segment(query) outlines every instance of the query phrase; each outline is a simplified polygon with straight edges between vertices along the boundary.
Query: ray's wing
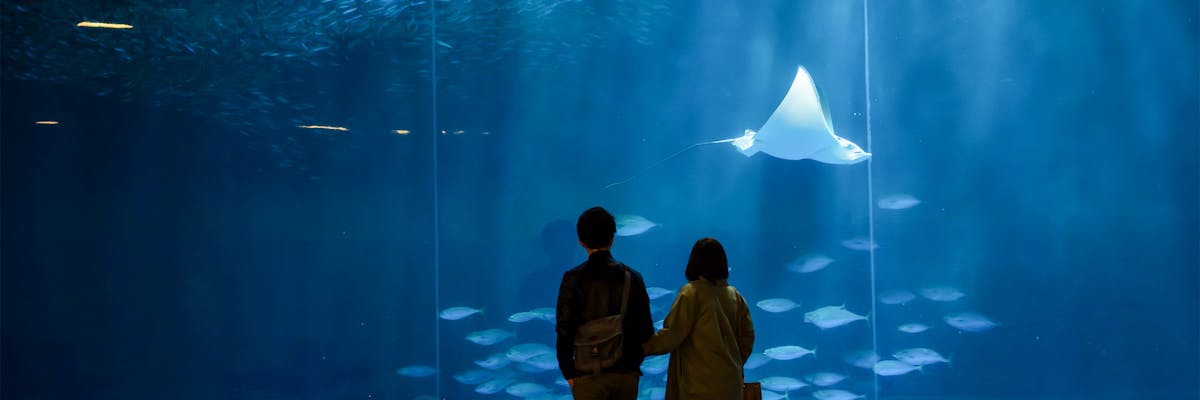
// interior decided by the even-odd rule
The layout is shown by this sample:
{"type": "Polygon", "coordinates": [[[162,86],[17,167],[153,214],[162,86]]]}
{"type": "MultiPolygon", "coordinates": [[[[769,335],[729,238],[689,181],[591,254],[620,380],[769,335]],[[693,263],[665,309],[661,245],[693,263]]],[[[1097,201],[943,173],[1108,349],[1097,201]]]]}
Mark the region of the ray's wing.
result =
{"type": "Polygon", "coordinates": [[[823,100],[806,69],[801,66],[785,98],[755,136],[755,143],[759,150],[775,157],[793,160],[808,158],[817,151],[837,144],[830,127],[827,107],[823,107],[823,100]]]}

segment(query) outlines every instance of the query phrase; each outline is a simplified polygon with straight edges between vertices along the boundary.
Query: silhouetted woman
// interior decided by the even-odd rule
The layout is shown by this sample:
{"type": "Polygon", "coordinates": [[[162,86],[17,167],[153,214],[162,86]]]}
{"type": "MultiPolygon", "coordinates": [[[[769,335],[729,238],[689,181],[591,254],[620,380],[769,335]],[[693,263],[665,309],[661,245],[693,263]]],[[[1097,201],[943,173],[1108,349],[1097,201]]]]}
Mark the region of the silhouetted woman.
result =
{"type": "Polygon", "coordinates": [[[647,355],[670,353],[665,400],[685,399],[689,400],[704,399],[742,400],[743,366],[752,352],[754,331],[747,303],[738,291],[727,283],[729,269],[725,251],[717,239],[703,238],[696,242],[691,252],[685,273],[689,282],[681,287],[660,331],[642,346],[647,355]]]}

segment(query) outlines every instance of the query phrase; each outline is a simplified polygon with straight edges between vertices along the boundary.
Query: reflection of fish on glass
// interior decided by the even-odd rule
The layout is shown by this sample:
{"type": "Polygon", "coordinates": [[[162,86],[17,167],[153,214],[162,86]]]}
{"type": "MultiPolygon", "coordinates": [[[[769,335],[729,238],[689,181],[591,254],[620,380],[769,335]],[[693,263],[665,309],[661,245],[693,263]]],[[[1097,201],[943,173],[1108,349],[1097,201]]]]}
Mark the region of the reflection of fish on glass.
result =
{"type": "Polygon", "coordinates": [[[834,133],[829,106],[805,68],[800,66],[788,92],[779,106],[758,131],[746,130],[740,137],[693,144],[657,162],[630,178],[609,184],[606,189],[632,180],[649,170],[693,148],[704,145],[723,143],[730,143],[747,157],[761,152],[777,158],[792,160],[810,159],[829,164],[854,165],[872,156],[854,143],[841,137],[834,133]]]}
{"type": "Polygon", "coordinates": [[[822,254],[814,254],[816,253],[803,256],[794,260],[787,265],[788,270],[799,273],[811,273],[823,269],[836,260],[822,254]]]}
{"type": "Polygon", "coordinates": [[[921,200],[918,199],[911,195],[900,193],[880,197],[877,204],[880,209],[897,210],[901,210],[911,208],[921,203],[921,200]]]}
{"type": "Polygon", "coordinates": [[[617,227],[616,236],[632,236],[641,234],[653,228],[661,225],[638,215],[616,215],[615,220],[617,227]]]}

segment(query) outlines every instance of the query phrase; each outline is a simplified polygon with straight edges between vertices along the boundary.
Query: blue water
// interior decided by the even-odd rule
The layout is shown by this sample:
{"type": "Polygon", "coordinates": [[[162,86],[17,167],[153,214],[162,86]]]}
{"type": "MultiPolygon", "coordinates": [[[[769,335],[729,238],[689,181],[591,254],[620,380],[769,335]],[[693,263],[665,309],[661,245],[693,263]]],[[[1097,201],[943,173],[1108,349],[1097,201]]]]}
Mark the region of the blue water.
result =
{"type": "MultiPolygon", "coordinates": [[[[352,0],[183,2],[3,2],[0,8],[0,209],[1,396],[14,399],[456,399],[517,398],[456,380],[463,372],[547,388],[541,399],[565,396],[557,370],[520,359],[492,371],[474,363],[522,344],[553,344],[553,325],[540,318],[512,323],[511,315],[554,305],[561,273],[585,259],[572,227],[580,211],[595,205],[659,224],[640,235],[617,238],[612,254],[641,272],[650,286],[678,290],[690,245],[703,236],[717,237],[729,252],[732,282],[751,303],[778,297],[801,305],[778,314],[753,306],[757,351],[792,344],[818,353],[746,370],[749,381],[832,372],[847,378],[827,388],[804,387],[788,394],[794,400],[834,388],[870,399],[1196,399],[1200,395],[1200,5],[1193,1],[1125,2],[947,1],[410,1],[352,0]],[[647,170],[658,161],[694,143],[732,138],[762,126],[785,96],[799,66],[805,66],[826,99],[834,131],[874,154],[853,166],[741,154],[727,144],[698,146],[647,170]],[[899,376],[882,376],[846,361],[854,352],[874,352],[884,360],[910,348],[929,348],[948,359],[899,376]],[[805,321],[805,314],[825,306],[842,306],[868,318],[825,330],[805,321]],[[979,314],[997,325],[978,331],[955,328],[945,320],[961,313],[979,314]],[[834,260],[821,270],[799,274],[788,263],[814,253],[834,260]],[[486,347],[465,338],[489,328],[515,335],[486,347]],[[901,193],[920,201],[907,209],[880,208],[879,201],[901,193]],[[455,306],[483,310],[464,319],[439,319],[438,312],[455,306]],[[130,24],[128,31],[75,27],[81,20],[130,24]],[[935,287],[962,293],[937,302],[922,293],[935,287]],[[884,302],[896,290],[914,295],[902,305],[884,302]],[[857,238],[878,245],[864,252],[842,243],[857,238]],[[900,332],[906,322],[929,326],[923,333],[900,332]]],[[[646,373],[642,398],[653,398],[665,374],[646,373]]],[[[663,318],[674,297],[653,300],[655,320],[663,318]]]]}

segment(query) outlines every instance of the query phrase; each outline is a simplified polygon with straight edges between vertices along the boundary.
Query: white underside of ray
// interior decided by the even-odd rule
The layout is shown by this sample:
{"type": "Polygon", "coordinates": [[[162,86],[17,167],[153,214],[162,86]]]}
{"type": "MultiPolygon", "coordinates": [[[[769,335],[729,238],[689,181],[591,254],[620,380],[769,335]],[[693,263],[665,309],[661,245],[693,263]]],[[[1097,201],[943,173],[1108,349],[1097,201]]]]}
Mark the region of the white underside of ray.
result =
{"type": "Polygon", "coordinates": [[[662,163],[698,146],[722,143],[730,143],[748,157],[761,152],[777,158],[792,160],[810,159],[829,164],[854,164],[868,159],[871,155],[852,142],[834,134],[829,110],[807,70],[801,65],[784,99],[758,132],[746,129],[744,136],[734,138],[696,143],[684,148],[653,164],[630,178],[606,185],[605,189],[628,182],[662,163]]]}
{"type": "Polygon", "coordinates": [[[867,159],[870,155],[853,143],[835,134],[829,116],[829,110],[820,95],[815,84],[805,68],[800,66],[789,90],[784,99],[758,132],[747,130],[744,136],[734,139],[732,144],[748,157],[761,152],[777,158],[792,160],[811,159],[821,162],[833,164],[854,164],[867,159]]]}

